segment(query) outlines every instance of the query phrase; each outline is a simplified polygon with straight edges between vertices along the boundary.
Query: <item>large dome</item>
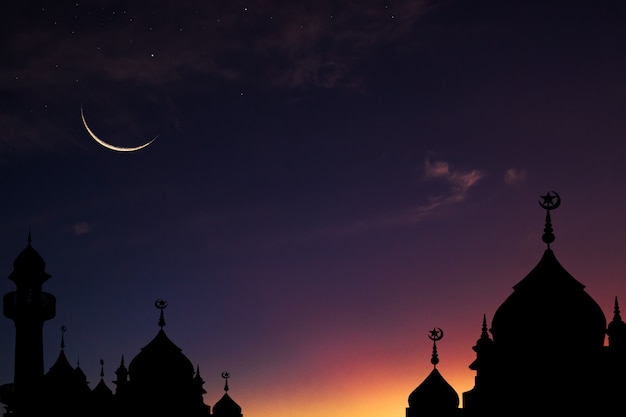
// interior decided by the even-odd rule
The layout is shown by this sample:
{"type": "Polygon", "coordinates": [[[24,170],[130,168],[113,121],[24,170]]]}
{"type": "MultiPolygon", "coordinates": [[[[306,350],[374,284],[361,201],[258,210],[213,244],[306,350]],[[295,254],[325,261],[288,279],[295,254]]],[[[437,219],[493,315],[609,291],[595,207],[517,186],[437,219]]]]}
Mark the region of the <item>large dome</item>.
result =
{"type": "Polygon", "coordinates": [[[168,338],[163,329],[160,329],[155,338],[146,345],[131,361],[129,365],[129,376],[132,383],[146,383],[150,384],[156,381],[169,381],[170,384],[177,384],[181,382],[188,383],[192,380],[195,372],[193,365],[189,359],[183,354],[181,349],[177,346],[168,338]]]}
{"type": "Polygon", "coordinates": [[[514,291],[497,310],[493,317],[491,331],[494,342],[504,349],[528,352],[533,346],[537,349],[555,348],[562,352],[585,350],[603,347],[606,327],[606,319],[603,312],[595,300],[584,291],[584,285],[579,282],[559,263],[551,249],[547,249],[536,267],[523,279],[513,287],[514,291]],[[544,341],[538,345],[537,340],[544,341]]]}

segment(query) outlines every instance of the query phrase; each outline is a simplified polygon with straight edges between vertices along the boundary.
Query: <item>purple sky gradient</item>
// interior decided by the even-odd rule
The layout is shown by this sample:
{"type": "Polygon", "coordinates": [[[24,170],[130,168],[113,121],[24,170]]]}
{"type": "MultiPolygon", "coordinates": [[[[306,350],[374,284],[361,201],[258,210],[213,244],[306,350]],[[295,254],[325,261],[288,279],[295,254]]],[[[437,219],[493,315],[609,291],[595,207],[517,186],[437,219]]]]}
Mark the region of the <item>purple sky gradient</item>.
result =
{"type": "MultiPolygon", "coordinates": [[[[57,296],[57,317],[44,325],[46,370],[58,355],[61,325],[67,325],[65,354],[85,371],[93,387],[98,383],[101,357],[109,387],[122,354],[128,362],[158,332],[156,298],[168,300],[165,332],[202,371],[209,406],[222,397],[221,371],[230,371],[230,393],[247,417],[404,415],[408,395],[430,372],[431,341],[427,337],[432,327],[443,327],[446,336],[439,344],[440,372],[460,393],[472,387],[474,374],[469,369],[484,313],[488,320],[516,284],[537,264],[545,247],[541,240],[545,213],[536,202],[550,189],[559,192],[564,204],[552,214],[557,258],[611,317],[614,296],[626,298],[626,199],[621,195],[626,181],[626,110],[625,7],[618,2],[363,1],[353,6],[331,1],[178,2],[161,0],[147,6],[134,2],[7,1],[0,4],[0,97],[0,191],[3,197],[0,248],[0,269],[7,278],[31,230],[34,248],[43,256],[52,277],[43,288],[57,296]],[[136,153],[114,153],[92,140],[81,123],[81,106],[93,132],[117,146],[137,146],[158,135],[155,143],[136,153]]],[[[0,320],[0,384],[12,381],[14,326],[7,318],[0,320]]],[[[3,294],[14,289],[8,277],[0,287],[3,294]]]]}

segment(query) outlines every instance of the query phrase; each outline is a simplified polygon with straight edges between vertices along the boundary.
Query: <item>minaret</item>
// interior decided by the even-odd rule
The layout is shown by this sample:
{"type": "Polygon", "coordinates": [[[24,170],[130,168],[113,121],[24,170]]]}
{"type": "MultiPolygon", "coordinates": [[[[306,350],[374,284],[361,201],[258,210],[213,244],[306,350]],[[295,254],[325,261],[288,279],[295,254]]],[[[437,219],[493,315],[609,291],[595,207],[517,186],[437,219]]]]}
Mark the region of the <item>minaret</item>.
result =
{"type": "Polygon", "coordinates": [[[13,320],[16,327],[14,375],[14,412],[16,417],[29,417],[35,413],[34,407],[40,397],[38,391],[44,375],[43,352],[43,322],[55,317],[55,308],[56,300],[54,296],[42,291],[42,284],[51,277],[45,270],[45,263],[39,253],[31,247],[31,237],[29,232],[26,248],[18,255],[13,264],[14,270],[8,277],[16,284],[16,291],[5,294],[3,298],[4,315],[8,318],[13,320]]]}

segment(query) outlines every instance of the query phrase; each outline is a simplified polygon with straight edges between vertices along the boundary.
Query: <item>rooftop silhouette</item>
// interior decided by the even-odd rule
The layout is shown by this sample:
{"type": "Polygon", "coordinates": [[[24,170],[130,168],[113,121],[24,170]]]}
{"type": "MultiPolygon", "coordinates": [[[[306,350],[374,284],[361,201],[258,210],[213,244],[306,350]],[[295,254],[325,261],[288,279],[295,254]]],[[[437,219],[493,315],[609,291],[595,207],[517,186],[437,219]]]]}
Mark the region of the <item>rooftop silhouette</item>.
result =
{"type": "MultiPolygon", "coordinates": [[[[546,247],[537,264],[513,287],[513,291],[498,307],[488,327],[488,317],[483,314],[478,338],[473,348],[477,358],[467,366],[476,373],[474,387],[460,396],[437,367],[441,360],[437,348],[444,335],[442,328],[435,327],[427,333],[432,342],[431,371],[409,395],[406,417],[467,417],[524,416],[540,414],[557,415],[623,415],[626,409],[621,398],[626,388],[626,323],[622,320],[617,295],[614,300],[612,320],[608,323],[601,307],[585,290],[585,286],[570,274],[559,262],[552,248],[556,239],[551,213],[561,206],[561,196],[549,191],[538,204],[546,211],[542,239],[546,247]]],[[[0,386],[0,401],[6,404],[6,416],[31,417],[46,415],[63,415],[69,417],[109,417],[147,415],[158,417],[198,417],[202,416],[243,417],[242,408],[229,395],[229,373],[223,371],[224,393],[212,408],[204,402],[204,383],[199,370],[166,334],[165,310],[169,304],[161,298],[153,304],[159,311],[157,333],[127,364],[123,355],[115,372],[114,390],[104,382],[104,361],[100,360],[100,380],[92,390],[79,363],[72,367],[65,354],[65,326],[61,327],[59,355],[53,365],[44,373],[42,330],[44,323],[55,316],[57,298],[43,291],[43,284],[50,278],[44,260],[33,247],[30,232],[26,247],[15,259],[9,278],[17,289],[4,295],[4,315],[16,324],[14,382],[0,386]]]]}
{"type": "MultiPolygon", "coordinates": [[[[93,389],[89,387],[86,376],[78,364],[72,367],[65,354],[65,326],[61,326],[61,338],[59,355],[48,371],[44,373],[42,331],[43,323],[55,316],[55,296],[42,291],[43,283],[52,276],[46,272],[44,260],[32,246],[29,232],[27,247],[15,258],[13,272],[8,276],[16,284],[16,290],[4,296],[4,315],[15,322],[16,333],[14,382],[0,386],[0,401],[6,405],[5,415],[17,417],[32,417],[46,415],[63,415],[69,417],[107,417],[147,415],[152,416],[179,416],[198,417],[211,415],[211,407],[204,403],[204,382],[199,371],[167,335],[164,329],[166,324],[164,312],[168,303],[163,299],[156,300],[155,307],[159,310],[158,329],[156,336],[150,341],[132,358],[127,367],[123,355],[115,372],[114,391],[104,382],[104,361],[100,361],[101,368],[99,381],[93,389]]],[[[224,417],[242,417],[241,408],[229,395],[225,394],[218,402],[212,415],[224,417]]]]}
{"type": "MultiPolygon", "coordinates": [[[[477,357],[468,367],[476,372],[474,388],[462,394],[463,408],[458,408],[458,395],[435,368],[409,396],[406,417],[427,416],[524,416],[541,414],[552,415],[623,415],[626,409],[621,397],[626,390],[626,383],[623,377],[626,373],[626,325],[621,319],[617,296],[615,300],[613,319],[608,325],[602,309],[585,290],[585,286],[573,277],[559,262],[552,248],[556,236],[552,225],[551,212],[561,206],[561,199],[557,192],[548,193],[538,202],[546,212],[542,240],[547,246],[537,265],[513,287],[513,291],[497,309],[488,328],[486,315],[482,317],[480,336],[473,348],[477,357]],[[604,340],[608,333],[608,345],[604,340]]],[[[439,362],[434,346],[432,364],[439,362]]]]}

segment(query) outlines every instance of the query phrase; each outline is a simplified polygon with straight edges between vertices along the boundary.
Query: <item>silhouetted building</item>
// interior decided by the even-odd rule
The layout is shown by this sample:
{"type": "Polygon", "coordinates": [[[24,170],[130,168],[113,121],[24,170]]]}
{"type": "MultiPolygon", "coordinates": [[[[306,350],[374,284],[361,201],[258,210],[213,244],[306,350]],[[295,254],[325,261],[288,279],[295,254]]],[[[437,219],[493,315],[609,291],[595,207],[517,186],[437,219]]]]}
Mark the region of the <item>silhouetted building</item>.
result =
{"type": "MultiPolygon", "coordinates": [[[[62,326],[60,352],[54,364],[44,374],[43,355],[43,322],[55,316],[55,297],[42,291],[42,285],[50,276],[45,270],[45,263],[40,255],[32,248],[29,234],[27,247],[14,260],[14,270],[9,277],[16,285],[17,290],[4,295],[4,315],[15,321],[16,331],[15,366],[14,382],[0,386],[0,400],[6,407],[5,415],[16,417],[40,417],[45,415],[69,417],[134,417],[139,416],[162,417],[211,417],[211,408],[204,403],[203,396],[206,392],[203,388],[204,383],[199,371],[173,342],[169,339],[164,330],[165,322],[163,311],[168,304],[162,300],[157,300],[154,305],[160,310],[159,329],[156,335],[130,362],[127,369],[123,356],[116,371],[115,393],[104,382],[103,361],[101,360],[100,382],[91,390],[86,376],[78,364],[74,368],[69,362],[65,354],[64,333],[66,329],[62,326]]],[[[215,405],[214,416],[225,417],[242,417],[241,408],[225,393],[215,405]]],[[[228,378],[229,374],[223,372],[222,377],[228,378]]]]}
{"type": "Polygon", "coordinates": [[[608,325],[602,309],[584,290],[584,285],[575,279],[558,261],[550,246],[555,240],[549,213],[560,205],[560,195],[547,193],[539,203],[547,212],[542,240],[548,245],[537,265],[519,282],[513,287],[513,292],[494,313],[490,330],[484,315],[481,334],[473,349],[477,358],[468,367],[476,372],[475,385],[471,390],[463,393],[463,408],[458,408],[458,396],[436,369],[410,394],[406,417],[457,416],[478,417],[546,415],[624,415],[626,411],[623,396],[626,392],[626,325],[621,319],[617,296],[613,308],[613,319],[608,325]],[[609,336],[605,347],[605,335],[609,336]]]}
{"type": "Polygon", "coordinates": [[[406,410],[406,417],[436,416],[445,417],[449,417],[457,415],[459,411],[459,396],[452,386],[445,380],[436,367],[439,361],[436,344],[437,341],[442,339],[443,335],[443,331],[439,328],[435,328],[430,332],[429,337],[433,342],[433,346],[431,362],[434,368],[425,379],[409,396],[408,400],[409,406],[406,410]]]}

